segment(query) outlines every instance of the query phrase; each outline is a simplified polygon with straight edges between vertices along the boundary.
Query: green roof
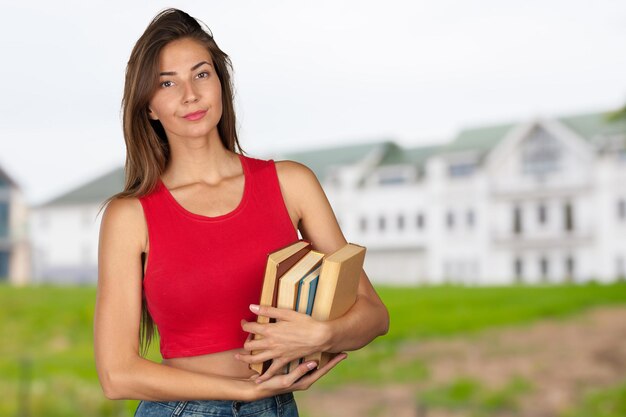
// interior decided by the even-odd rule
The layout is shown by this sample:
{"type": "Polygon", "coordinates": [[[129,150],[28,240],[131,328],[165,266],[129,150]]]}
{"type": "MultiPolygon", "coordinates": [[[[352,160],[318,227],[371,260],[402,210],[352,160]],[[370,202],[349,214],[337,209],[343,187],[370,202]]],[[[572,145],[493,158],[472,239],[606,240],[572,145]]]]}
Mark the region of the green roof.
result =
{"type": "Polygon", "coordinates": [[[591,141],[595,136],[604,135],[626,134],[626,119],[614,120],[610,120],[610,113],[594,113],[592,114],[588,114],[559,118],[558,120],[584,138],[591,141]]]}
{"type": "Polygon", "coordinates": [[[451,143],[441,149],[441,153],[446,153],[470,151],[477,151],[480,153],[484,153],[494,148],[506,135],[514,126],[514,123],[504,124],[478,128],[473,128],[462,130],[451,143]]]}
{"type": "MultiPolygon", "coordinates": [[[[494,148],[507,134],[516,124],[512,123],[483,127],[466,129],[461,131],[451,143],[446,146],[441,148],[442,153],[448,153],[468,151],[476,151],[483,154],[494,148]]],[[[561,123],[586,140],[591,141],[597,136],[601,136],[622,134],[626,134],[626,119],[610,120],[610,113],[593,113],[587,114],[555,118],[561,123]]]]}
{"type": "Polygon", "coordinates": [[[90,204],[103,202],[111,196],[123,190],[124,184],[124,168],[118,168],[85,184],[55,198],[39,206],[44,207],[75,204],[90,204]]]}
{"type": "Polygon", "coordinates": [[[404,156],[406,160],[410,162],[419,166],[423,166],[428,158],[442,151],[445,147],[445,145],[430,145],[428,146],[424,146],[411,148],[404,150],[404,156]]]}
{"type": "Polygon", "coordinates": [[[382,146],[386,146],[392,142],[386,141],[381,141],[362,144],[348,145],[296,152],[285,153],[281,155],[282,158],[296,161],[305,165],[315,172],[318,178],[322,178],[328,168],[334,166],[346,165],[355,163],[363,159],[374,150],[382,146]]]}

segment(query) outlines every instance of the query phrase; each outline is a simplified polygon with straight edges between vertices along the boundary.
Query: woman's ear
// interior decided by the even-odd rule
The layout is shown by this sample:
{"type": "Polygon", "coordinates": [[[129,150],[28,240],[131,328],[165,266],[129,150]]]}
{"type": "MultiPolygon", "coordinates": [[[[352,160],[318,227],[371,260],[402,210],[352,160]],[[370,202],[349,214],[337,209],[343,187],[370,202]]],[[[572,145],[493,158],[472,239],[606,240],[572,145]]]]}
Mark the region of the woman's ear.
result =
{"type": "Polygon", "coordinates": [[[159,120],[157,116],[152,110],[153,109],[148,108],[148,117],[152,120],[159,120]]]}

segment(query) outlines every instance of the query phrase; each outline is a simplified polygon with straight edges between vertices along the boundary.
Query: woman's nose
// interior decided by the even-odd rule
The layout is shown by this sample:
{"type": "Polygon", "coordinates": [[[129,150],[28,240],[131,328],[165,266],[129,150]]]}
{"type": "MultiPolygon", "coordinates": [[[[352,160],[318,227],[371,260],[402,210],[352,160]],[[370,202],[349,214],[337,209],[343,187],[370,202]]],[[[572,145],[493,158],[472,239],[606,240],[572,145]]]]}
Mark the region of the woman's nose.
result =
{"type": "Polygon", "coordinates": [[[186,83],[185,85],[183,101],[185,104],[194,103],[198,101],[198,94],[191,83],[186,83]]]}

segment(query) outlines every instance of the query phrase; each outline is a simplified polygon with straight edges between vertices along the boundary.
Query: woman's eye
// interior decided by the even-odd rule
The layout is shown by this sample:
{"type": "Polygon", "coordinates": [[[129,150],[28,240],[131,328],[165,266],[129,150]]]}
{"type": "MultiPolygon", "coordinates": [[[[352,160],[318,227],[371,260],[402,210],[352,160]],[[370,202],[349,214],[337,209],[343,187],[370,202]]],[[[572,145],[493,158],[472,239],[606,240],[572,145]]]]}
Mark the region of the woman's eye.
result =
{"type": "Polygon", "coordinates": [[[171,81],[164,81],[160,83],[160,86],[163,87],[168,88],[166,87],[171,87],[173,84],[173,82],[171,81]]]}
{"type": "Polygon", "coordinates": [[[207,78],[209,75],[209,73],[205,71],[200,73],[196,76],[199,78],[207,78]]]}

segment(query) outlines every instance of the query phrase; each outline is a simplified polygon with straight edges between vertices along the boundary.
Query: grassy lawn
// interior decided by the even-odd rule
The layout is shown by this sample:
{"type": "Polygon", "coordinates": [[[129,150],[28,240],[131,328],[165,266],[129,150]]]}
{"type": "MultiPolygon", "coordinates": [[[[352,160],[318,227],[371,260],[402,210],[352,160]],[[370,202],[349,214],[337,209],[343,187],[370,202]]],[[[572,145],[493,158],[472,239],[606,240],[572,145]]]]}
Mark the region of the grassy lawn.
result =
{"type": "MultiPolygon", "coordinates": [[[[0,416],[128,416],[136,403],[107,401],[102,395],[97,380],[92,353],[92,326],[95,289],[91,287],[34,287],[16,288],[0,285],[0,387],[4,394],[0,402],[0,416]]],[[[319,385],[329,387],[348,382],[380,383],[411,381],[428,378],[427,364],[395,360],[396,349],[406,341],[468,333],[491,327],[517,325],[548,317],[563,317],[578,313],[589,307],[612,304],[626,304],[626,283],[612,285],[492,287],[470,288],[451,286],[404,288],[378,287],[379,292],[389,309],[392,319],[390,333],[361,351],[351,353],[350,358],[324,379],[319,385]]],[[[482,392],[480,387],[470,387],[469,402],[475,397],[499,394],[482,392]]],[[[432,402],[444,401],[451,394],[432,393],[432,402]]],[[[597,399],[589,399],[588,407],[605,400],[602,393],[597,393],[597,399]]],[[[158,360],[158,353],[153,349],[149,357],[158,360]]],[[[459,387],[451,387],[452,392],[459,387]]]]}

